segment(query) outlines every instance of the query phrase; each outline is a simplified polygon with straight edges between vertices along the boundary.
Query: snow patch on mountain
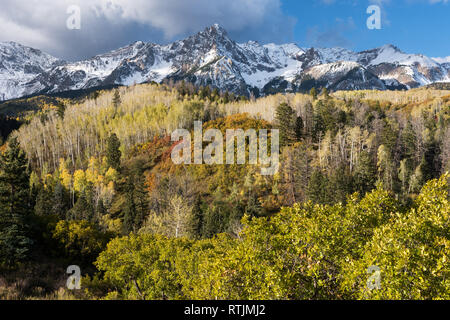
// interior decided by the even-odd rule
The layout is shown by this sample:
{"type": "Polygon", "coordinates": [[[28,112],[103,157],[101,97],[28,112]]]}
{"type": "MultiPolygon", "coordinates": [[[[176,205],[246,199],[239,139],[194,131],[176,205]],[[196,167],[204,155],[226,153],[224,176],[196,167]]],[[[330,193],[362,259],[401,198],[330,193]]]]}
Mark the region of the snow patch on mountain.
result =
{"type": "Polygon", "coordinates": [[[252,51],[259,54],[259,55],[268,57],[269,61],[266,63],[267,69],[257,69],[252,72],[245,72],[241,74],[248,85],[261,89],[269,82],[275,78],[282,77],[288,81],[292,82],[295,78],[302,70],[302,62],[296,58],[304,54],[304,50],[300,49],[297,45],[293,44],[278,45],[274,44],[268,44],[261,46],[254,42],[250,44],[242,44],[241,46],[247,49],[251,48],[252,51]],[[270,70],[271,68],[275,68],[275,70],[270,70]]]}
{"type": "Polygon", "coordinates": [[[450,63],[450,56],[446,56],[448,57],[439,57],[431,58],[435,61],[440,64],[449,63],[450,63]]]}
{"type": "Polygon", "coordinates": [[[344,75],[353,69],[360,67],[360,64],[350,61],[344,61],[340,62],[334,63],[329,63],[313,67],[306,72],[308,74],[316,78],[322,78],[325,76],[330,75],[328,76],[344,75]]]}
{"type": "Polygon", "coordinates": [[[385,45],[379,49],[377,57],[370,62],[370,65],[376,65],[380,64],[385,63],[397,64],[410,66],[418,64],[424,67],[438,67],[438,63],[432,59],[422,55],[412,54],[406,54],[404,53],[394,46],[390,45],[385,45]]]}
{"type": "Polygon", "coordinates": [[[13,42],[0,42],[0,101],[22,96],[27,94],[23,84],[29,82],[41,73],[64,62],[48,54],[36,49],[32,48],[13,42]]]}
{"type": "Polygon", "coordinates": [[[317,48],[319,49],[315,49],[319,52],[321,62],[326,64],[341,61],[351,61],[355,62],[358,61],[358,54],[349,50],[342,48],[317,48]]]}
{"type": "Polygon", "coordinates": [[[316,48],[304,49],[292,43],[280,45],[271,43],[263,45],[255,41],[237,43],[228,37],[227,31],[218,25],[214,25],[194,35],[167,45],[161,45],[139,41],[125,47],[78,62],[67,63],[40,51],[11,42],[0,43],[0,101],[40,93],[49,93],[113,85],[129,85],[153,81],[157,82],[186,80],[200,86],[208,85],[240,94],[249,95],[256,87],[262,95],[277,92],[293,92],[297,90],[306,90],[310,86],[325,86],[335,90],[351,90],[360,88],[395,89],[411,88],[436,82],[450,81],[450,58],[431,58],[418,54],[408,54],[391,45],[361,52],[355,52],[342,48],[316,48]],[[305,75],[316,81],[312,83],[305,75]]]}

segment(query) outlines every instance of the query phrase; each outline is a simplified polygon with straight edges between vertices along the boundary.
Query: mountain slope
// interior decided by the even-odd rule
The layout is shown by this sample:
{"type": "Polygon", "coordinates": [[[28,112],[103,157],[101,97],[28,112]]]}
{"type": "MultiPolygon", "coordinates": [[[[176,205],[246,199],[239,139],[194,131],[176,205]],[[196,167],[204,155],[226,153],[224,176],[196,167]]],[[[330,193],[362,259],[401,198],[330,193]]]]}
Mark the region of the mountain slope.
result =
{"type": "Polygon", "coordinates": [[[79,62],[67,63],[37,50],[9,42],[0,44],[0,101],[40,93],[52,93],[114,85],[129,85],[136,83],[186,80],[200,86],[208,85],[240,94],[247,95],[251,92],[262,95],[277,92],[293,92],[307,89],[313,86],[324,87],[335,90],[376,89],[406,89],[438,82],[450,81],[450,64],[446,59],[430,58],[422,55],[408,54],[391,45],[361,52],[355,52],[340,48],[317,48],[303,49],[294,44],[277,45],[273,44],[262,45],[253,41],[240,44],[229,38],[227,32],[218,25],[214,25],[190,37],[164,46],[152,43],[136,42],[128,46],[79,62]]]}
{"type": "Polygon", "coordinates": [[[64,62],[39,50],[28,47],[12,42],[0,42],[0,100],[5,100],[29,94],[29,92],[35,92],[39,90],[27,87],[26,83],[37,77],[45,71],[57,66],[64,64],[64,62]]]}

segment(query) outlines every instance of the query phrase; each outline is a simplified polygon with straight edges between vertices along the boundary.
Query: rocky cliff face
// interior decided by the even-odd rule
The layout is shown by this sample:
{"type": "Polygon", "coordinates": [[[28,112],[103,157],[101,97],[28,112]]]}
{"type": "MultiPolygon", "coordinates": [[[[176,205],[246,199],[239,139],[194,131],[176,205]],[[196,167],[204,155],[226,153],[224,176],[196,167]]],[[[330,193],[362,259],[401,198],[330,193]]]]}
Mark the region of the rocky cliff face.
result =
{"type": "Polygon", "coordinates": [[[294,44],[277,45],[273,44],[262,45],[253,41],[241,44],[234,42],[220,26],[214,25],[186,39],[163,46],[151,43],[137,42],[126,47],[79,62],[68,63],[37,50],[13,42],[0,43],[0,101],[40,93],[52,93],[112,85],[128,85],[153,81],[160,82],[167,80],[185,80],[198,85],[207,85],[245,95],[254,92],[264,95],[279,92],[292,92],[308,90],[313,87],[326,87],[332,90],[385,89],[406,89],[438,82],[450,81],[450,63],[446,60],[432,59],[422,55],[407,54],[392,45],[361,52],[354,52],[340,48],[303,49],[294,44]]]}

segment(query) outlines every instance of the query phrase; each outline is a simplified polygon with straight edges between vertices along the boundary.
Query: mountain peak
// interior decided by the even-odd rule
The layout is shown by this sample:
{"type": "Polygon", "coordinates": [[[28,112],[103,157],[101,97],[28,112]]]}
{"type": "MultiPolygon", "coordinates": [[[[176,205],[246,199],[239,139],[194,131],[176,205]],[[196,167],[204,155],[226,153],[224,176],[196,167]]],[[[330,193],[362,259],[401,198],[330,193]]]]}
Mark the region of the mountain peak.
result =
{"type": "Polygon", "coordinates": [[[0,45],[22,45],[18,43],[13,41],[0,41],[0,45]]]}
{"type": "MultiPolygon", "coordinates": [[[[15,48],[22,48],[26,49],[28,48],[32,49],[32,48],[29,47],[21,44],[17,42],[11,41],[2,41],[4,42],[0,42],[0,46],[4,47],[15,48]]],[[[38,50],[36,49],[34,49],[34,50],[38,50]]]]}
{"type": "Polygon", "coordinates": [[[33,48],[14,41],[5,41],[0,43],[0,57],[7,58],[12,61],[13,60],[18,61],[21,59],[29,59],[31,63],[35,63],[38,59],[42,63],[47,67],[51,65],[57,61],[63,61],[56,58],[49,54],[38,49],[33,48]]]}
{"type": "Polygon", "coordinates": [[[201,33],[216,37],[218,36],[221,37],[228,37],[228,34],[226,30],[220,25],[216,23],[206,28],[201,33]]]}
{"type": "Polygon", "coordinates": [[[219,32],[226,33],[226,31],[222,26],[217,23],[216,23],[209,27],[210,30],[214,30],[219,32]]]}
{"type": "Polygon", "coordinates": [[[233,40],[228,37],[227,31],[218,24],[215,24],[209,27],[208,27],[194,35],[189,37],[185,39],[174,43],[172,46],[174,48],[180,45],[188,52],[199,50],[202,52],[206,51],[207,52],[214,48],[225,48],[229,49],[235,45],[233,40]]]}
{"type": "Polygon", "coordinates": [[[385,49],[392,50],[395,52],[403,53],[398,47],[392,44],[387,44],[383,46],[379,49],[383,50],[387,50],[385,49]]]}
{"type": "Polygon", "coordinates": [[[239,44],[230,38],[224,28],[216,23],[189,37],[164,46],[138,41],[121,48],[82,61],[70,63],[59,60],[39,51],[14,42],[0,42],[0,100],[15,98],[40,92],[51,93],[95,87],[108,86],[112,84],[127,85],[152,81],[161,82],[168,80],[185,80],[199,86],[211,86],[245,96],[251,92],[262,95],[277,92],[293,92],[306,90],[309,85],[326,86],[332,89],[349,90],[370,88],[383,90],[387,88],[400,89],[414,87],[433,82],[446,81],[450,78],[450,66],[446,63],[448,58],[437,58],[433,60],[424,56],[407,54],[391,44],[361,52],[355,52],[341,48],[317,48],[303,49],[295,44],[260,44],[255,41],[239,44]],[[304,76],[313,76],[313,80],[303,81],[304,76]]]}

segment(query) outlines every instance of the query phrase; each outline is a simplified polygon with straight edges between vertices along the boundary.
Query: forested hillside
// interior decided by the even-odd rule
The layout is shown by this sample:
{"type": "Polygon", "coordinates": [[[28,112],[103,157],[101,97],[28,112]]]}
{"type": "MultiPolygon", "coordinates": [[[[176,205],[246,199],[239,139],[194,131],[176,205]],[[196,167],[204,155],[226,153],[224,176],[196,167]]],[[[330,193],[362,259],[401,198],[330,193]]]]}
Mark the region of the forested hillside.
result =
{"type": "Polygon", "coordinates": [[[0,298],[158,299],[450,299],[450,207],[448,202],[450,159],[450,91],[429,89],[390,91],[317,92],[315,88],[308,94],[279,94],[257,99],[248,99],[205,87],[200,88],[182,82],[175,84],[146,84],[94,92],[79,99],[61,98],[43,99],[38,108],[30,107],[27,113],[15,113],[14,130],[0,149],[0,298]],[[280,171],[274,176],[262,176],[259,165],[175,165],[170,158],[175,144],[169,136],[178,128],[193,130],[195,120],[201,120],[205,129],[280,129],[280,171]],[[81,290],[64,290],[68,265],[80,265],[83,275],[81,290]],[[368,268],[376,265],[381,271],[381,286],[376,290],[367,290],[368,268]]]}

